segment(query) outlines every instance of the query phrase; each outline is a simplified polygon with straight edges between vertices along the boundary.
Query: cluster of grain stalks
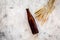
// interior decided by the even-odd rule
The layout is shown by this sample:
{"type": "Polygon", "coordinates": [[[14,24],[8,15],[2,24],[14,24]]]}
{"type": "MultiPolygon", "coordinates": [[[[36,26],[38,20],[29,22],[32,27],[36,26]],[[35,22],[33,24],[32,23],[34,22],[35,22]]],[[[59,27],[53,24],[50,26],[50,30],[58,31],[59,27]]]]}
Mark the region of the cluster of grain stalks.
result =
{"type": "Polygon", "coordinates": [[[49,0],[47,4],[43,7],[42,8],[35,12],[36,17],[40,22],[41,20],[41,25],[43,25],[47,20],[49,15],[53,10],[55,8],[54,5],[55,0],[49,0]]]}

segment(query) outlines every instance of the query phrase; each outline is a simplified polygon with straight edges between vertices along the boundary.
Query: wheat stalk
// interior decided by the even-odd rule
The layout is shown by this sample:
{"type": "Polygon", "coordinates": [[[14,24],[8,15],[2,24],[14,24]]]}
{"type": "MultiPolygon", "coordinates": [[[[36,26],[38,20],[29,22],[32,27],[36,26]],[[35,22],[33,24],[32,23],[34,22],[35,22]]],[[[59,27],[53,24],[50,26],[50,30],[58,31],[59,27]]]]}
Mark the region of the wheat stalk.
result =
{"type": "Polygon", "coordinates": [[[36,18],[40,21],[41,21],[42,26],[46,21],[47,21],[48,17],[54,8],[55,8],[54,5],[55,0],[48,0],[50,1],[47,3],[48,4],[43,7],[44,8],[39,9],[36,13],[35,11],[36,18]]]}

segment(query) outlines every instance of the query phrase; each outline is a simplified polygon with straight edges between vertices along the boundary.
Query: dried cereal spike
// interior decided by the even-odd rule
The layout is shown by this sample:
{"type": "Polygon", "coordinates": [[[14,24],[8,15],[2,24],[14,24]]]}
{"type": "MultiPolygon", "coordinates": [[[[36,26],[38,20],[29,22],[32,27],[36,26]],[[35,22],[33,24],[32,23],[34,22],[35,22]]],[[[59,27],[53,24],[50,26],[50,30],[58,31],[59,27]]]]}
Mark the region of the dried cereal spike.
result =
{"type": "Polygon", "coordinates": [[[54,4],[55,0],[49,0],[47,4],[43,7],[37,11],[35,13],[36,17],[34,17],[38,19],[39,22],[40,20],[42,24],[43,22],[42,26],[44,23],[45,22],[46,22],[48,17],[51,13],[55,7],[54,8],[54,4]]]}

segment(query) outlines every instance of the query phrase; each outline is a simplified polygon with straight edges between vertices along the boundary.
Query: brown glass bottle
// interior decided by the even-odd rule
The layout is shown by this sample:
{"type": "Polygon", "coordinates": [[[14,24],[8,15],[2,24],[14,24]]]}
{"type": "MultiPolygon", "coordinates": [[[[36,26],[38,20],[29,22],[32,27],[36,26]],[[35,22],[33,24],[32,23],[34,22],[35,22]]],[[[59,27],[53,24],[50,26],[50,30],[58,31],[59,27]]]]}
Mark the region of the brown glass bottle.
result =
{"type": "Polygon", "coordinates": [[[28,20],[32,33],[35,34],[39,33],[38,29],[37,28],[36,22],[35,21],[28,8],[26,9],[28,20]]]}

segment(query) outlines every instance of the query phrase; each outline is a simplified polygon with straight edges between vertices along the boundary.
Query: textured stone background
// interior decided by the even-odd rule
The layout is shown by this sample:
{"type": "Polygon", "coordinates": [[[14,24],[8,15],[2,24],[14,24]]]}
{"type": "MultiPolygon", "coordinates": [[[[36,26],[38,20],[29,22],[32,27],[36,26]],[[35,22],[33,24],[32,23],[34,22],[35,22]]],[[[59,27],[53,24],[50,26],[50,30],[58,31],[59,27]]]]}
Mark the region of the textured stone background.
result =
{"type": "Polygon", "coordinates": [[[42,27],[36,19],[36,21],[39,31],[39,33],[35,35],[32,34],[27,20],[26,10],[24,9],[29,8],[33,16],[34,16],[34,12],[41,7],[45,5],[48,1],[49,0],[0,0],[0,40],[60,40],[60,7],[59,9],[60,5],[60,0],[56,0],[55,4],[55,8],[52,13],[49,17],[46,23],[45,23],[42,27]]]}

